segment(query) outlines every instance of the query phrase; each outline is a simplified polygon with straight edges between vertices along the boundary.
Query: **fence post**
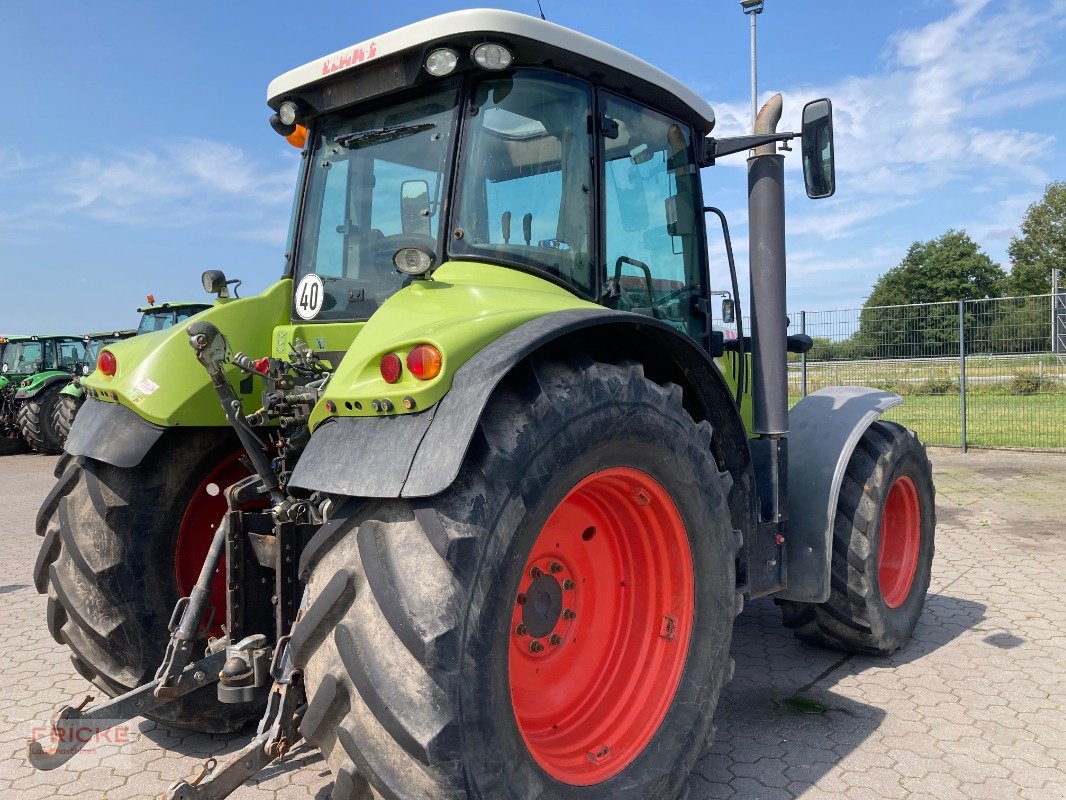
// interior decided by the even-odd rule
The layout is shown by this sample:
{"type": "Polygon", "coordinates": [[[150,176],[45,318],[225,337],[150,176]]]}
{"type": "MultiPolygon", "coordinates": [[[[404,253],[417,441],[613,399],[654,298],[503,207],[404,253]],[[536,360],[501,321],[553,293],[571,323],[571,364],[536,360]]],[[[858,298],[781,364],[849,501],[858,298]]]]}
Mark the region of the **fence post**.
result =
{"type": "Polygon", "coordinates": [[[966,391],[966,351],[965,328],[965,300],[958,300],[959,335],[959,363],[960,385],[960,414],[961,448],[962,453],[967,453],[967,437],[966,430],[967,414],[966,391]]]}
{"type": "Polygon", "coordinates": [[[1052,268],[1051,296],[1051,345],[1053,354],[1059,354],[1061,349],[1059,341],[1059,284],[1061,272],[1059,268],[1052,268]]]}
{"type": "MultiPolygon", "coordinates": [[[[808,393],[807,368],[807,353],[805,350],[801,355],[801,372],[802,396],[806,397],[808,393]]],[[[800,320],[801,334],[806,334],[806,311],[800,311],[800,320]]]]}

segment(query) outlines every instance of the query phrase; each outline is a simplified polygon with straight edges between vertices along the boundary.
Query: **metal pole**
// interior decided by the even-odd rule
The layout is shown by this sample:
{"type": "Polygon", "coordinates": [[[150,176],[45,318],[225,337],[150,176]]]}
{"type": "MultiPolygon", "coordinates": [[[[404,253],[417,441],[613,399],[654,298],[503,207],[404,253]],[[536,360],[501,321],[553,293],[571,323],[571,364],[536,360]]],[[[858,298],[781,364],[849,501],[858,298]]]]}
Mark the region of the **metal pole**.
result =
{"type": "MultiPolygon", "coordinates": [[[[807,357],[807,352],[801,353],[801,370],[802,396],[806,397],[808,393],[807,357]]],[[[800,321],[801,333],[805,335],[807,331],[806,328],[806,311],[800,311],[800,321]]]]}
{"type": "Polygon", "coordinates": [[[1052,268],[1051,295],[1051,333],[1052,353],[1058,354],[1060,351],[1058,332],[1058,316],[1059,314],[1058,303],[1060,272],[1059,268],[1052,268]]]}
{"type": "Polygon", "coordinates": [[[966,353],[965,330],[965,301],[959,299],[958,304],[959,334],[959,363],[960,385],[960,417],[961,449],[963,453],[967,452],[967,436],[966,432],[967,414],[966,391],[966,353]]]}
{"type": "Polygon", "coordinates": [[[757,114],[757,73],[756,18],[764,9],[764,0],[741,0],[740,4],[744,14],[748,16],[750,21],[750,51],[751,73],[751,117],[752,133],[755,133],[755,129],[757,114]]]}

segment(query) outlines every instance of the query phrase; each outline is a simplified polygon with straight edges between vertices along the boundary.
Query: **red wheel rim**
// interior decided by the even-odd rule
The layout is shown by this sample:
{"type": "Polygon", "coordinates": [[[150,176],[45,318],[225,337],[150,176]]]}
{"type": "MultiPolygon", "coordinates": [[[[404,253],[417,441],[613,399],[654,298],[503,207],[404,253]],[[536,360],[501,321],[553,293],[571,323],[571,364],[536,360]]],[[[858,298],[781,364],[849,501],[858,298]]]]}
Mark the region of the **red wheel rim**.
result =
{"type": "Polygon", "coordinates": [[[512,615],[508,659],[509,688],[518,729],[530,753],[543,770],[563,784],[587,786],[608,780],[634,761],[654,737],[674,699],[686,661],[695,607],[692,556],[684,524],[669,492],[643,471],[618,467],[596,472],[576,484],[548,518],[524,567],[512,615]]]}
{"type": "Polygon", "coordinates": [[[921,539],[921,515],[917,488],[912,479],[905,476],[899,476],[890,488],[882,515],[880,539],[878,551],[878,575],[882,596],[887,606],[896,608],[903,604],[909,594],[916,573],[921,539]]]}
{"type": "MultiPolygon", "coordinates": [[[[177,587],[181,596],[188,596],[197,581],[216,530],[227,510],[224,490],[237,481],[248,476],[250,472],[240,459],[244,451],[237,451],[224,459],[206,476],[193,493],[180,524],[175,552],[175,571],[177,587]]],[[[214,623],[209,633],[214,636],[221,635],[221,626],[226,614],[225,557],[223,553],[212,583],[211,602],[215,610],[214,623]]]]}

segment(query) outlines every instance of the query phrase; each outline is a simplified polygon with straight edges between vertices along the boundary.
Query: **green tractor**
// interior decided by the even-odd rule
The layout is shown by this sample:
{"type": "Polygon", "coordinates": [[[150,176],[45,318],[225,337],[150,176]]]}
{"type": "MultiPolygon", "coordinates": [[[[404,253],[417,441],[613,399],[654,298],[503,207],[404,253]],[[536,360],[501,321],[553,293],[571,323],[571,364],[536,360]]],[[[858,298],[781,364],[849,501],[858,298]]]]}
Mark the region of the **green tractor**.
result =
{"type": "Polygon", "coordinates": [[[0,456],[19,453],[27,448],[19,430],[17,422],[17,405],[14,398],[19,382],[23,376],[12,371],[21,363],[22,340],[28,340],[28,337],[0,337],[0,456]]]}
{"type": "Polygon", "coordinates": [[[85,361],[78,366],[69,383],[60,390],[58,399],[53,407],[49,432],[62,448],[65,443],[77,412],[83,403],[85,394],[81,384],[81,379],[90,374],[94,368],[100,352],[104,347],[134,335],[136,331],[130,330],[86,334],[83,338],[85,353],[85,361]]]}
{"type": "Polygon", "coordinates": [[[83,365],[79,374],[75,374],[70,383],[61,390],[59,398],[53,409],[51,420],[51,434],[61,447],[65,442],[77,413],[84,401],[85,392],[81,385],[81,378],[91,373],[90,365],[95,365],[100,352],[106,346],[131,336],[165,330],[188,320],[197,314],[212,307],[210,303],[194,302],[156,304],[154,295],[147,295],[148,305],[138,308],[141,317],[136,330],[126,330],[109,333],[90,334],[85,337],[87,363],[83,365]]]}
{"type": "MultiPolygon", "coordinates": [[[[800,638],[853,652],[887,654],[906,644],[921,613],[930,577],[935,520],[930,464],[914,432],[878,418],[902,398],[858,386],[820,390],[788,410],[786,357],[812,341],[787,334],[783,142],[795,141],[809,197],[830,196],[835,186],[831,105],[822,99],[805,106],[801,132],[777,132],[781,96],[763,106],[754,135],[716,139],[712,107],[678,81],[627,53],[555,24],[502,10],[448,13],[377,37],[285,73],[270,85],[271,126],[304,151],[284,274],[262,294],[214,306],[186,324],[103,349],[36,527],[44,538],[35,577],[53,637],[70,648],[76,670],[114,699],[61,708],[50,736],[28,742],[30,763],[48,769],[68,760],[89,733],[136,714],[199,731],[232,730],[261,715],[258,732],[244,748],[168,789],[167,798],[221,798],[302,739],[320,749],[335,777],[333,798],[677,798],[709,742],[719,691],[731,675],[730,632],[745,599],[773,596],[800,638]],[[747,150],[752,329],[729,340],[712,323],[712,301],[726,289],[737,326],[744,321],[725,216],[704,200],[701,169],[747,150]],[[712,286],[707,236],[724,238],[729,279],[712,286]]],[[[204,289],[225,297],[230,281],[216,269],[203,274],[204,289]]]]}
{"type": "Polygon", "coordinates": [[[56,454],[62,451],[62,446],[53,435],[50,422],[62,388],[70,382],[72,374],[80,370],[86,361],[84,341],[79,337],[58,335],[8,336],[4,342],[0,366],[0,454],[18,452],[27,445],[38,452],[56,454]]]}

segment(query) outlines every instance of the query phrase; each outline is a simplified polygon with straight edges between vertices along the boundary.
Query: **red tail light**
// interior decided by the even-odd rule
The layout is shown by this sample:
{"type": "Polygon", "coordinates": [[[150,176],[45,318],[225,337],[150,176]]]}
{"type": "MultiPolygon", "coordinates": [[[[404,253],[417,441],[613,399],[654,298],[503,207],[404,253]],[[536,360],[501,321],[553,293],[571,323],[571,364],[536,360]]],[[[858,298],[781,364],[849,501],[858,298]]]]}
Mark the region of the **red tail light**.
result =
{"type": "Polygon", "coordinates": [[[117,361],[114,355],[110,351],[105,349],[100,352],[97,363],[97,368],[105,375],[111,377],[115,375],[117,370],[117,361]]]}
{"type": "Polygon", "coordinates": [[[400,357],[394,353],[388,353],[380,360],[380,372],[382,377],[387,383],[392,384],[396,383],[400,379],[402,372],[402,363],[400,357]]]}
{"type": "Polygon", "coordinates": [[[411,350],[407,357],[407,365],[410,372],[417,378],[424,380],[429,380],[436,377],[440,374],[442,366],[442,355],[438,349],[428,344],[421,344],[411,350]]]}

